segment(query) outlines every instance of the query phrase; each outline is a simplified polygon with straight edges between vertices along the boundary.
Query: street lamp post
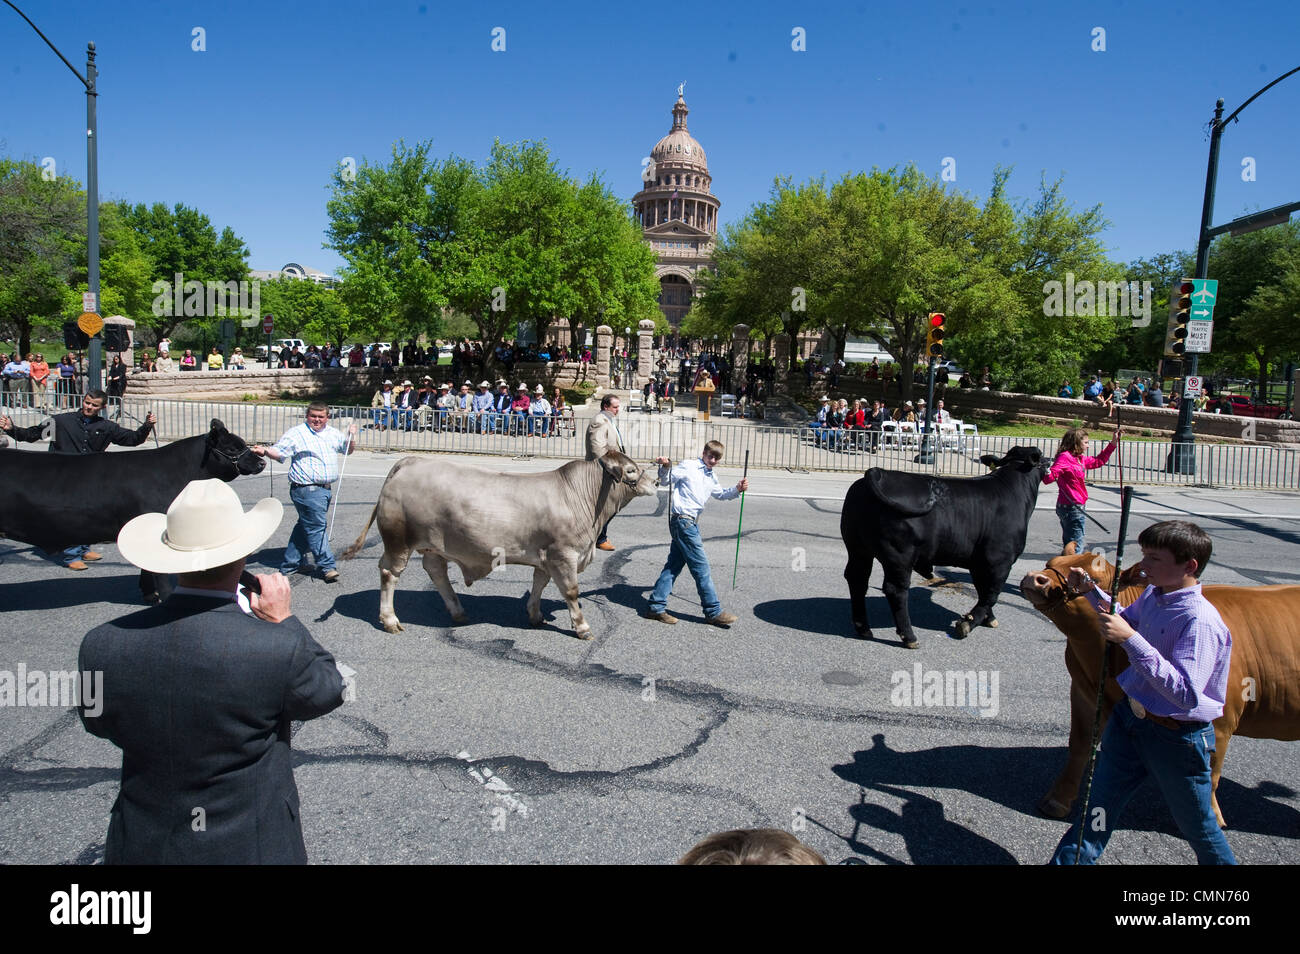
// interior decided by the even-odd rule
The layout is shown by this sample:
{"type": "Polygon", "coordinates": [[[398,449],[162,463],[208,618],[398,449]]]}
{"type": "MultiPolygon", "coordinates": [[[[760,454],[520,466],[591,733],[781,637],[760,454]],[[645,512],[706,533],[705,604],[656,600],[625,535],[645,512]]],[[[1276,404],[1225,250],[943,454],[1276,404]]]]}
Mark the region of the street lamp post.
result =
{"type": "MultiPolygon", "coordinates": [[[[97,69],[95,63],[95,43],[88,42],[86,76],[82,76],[53,44],[11,0],[2,0],[24,19],[74,74],[86,89],[87,103],[87,120],[86,125],[87,149],[88,289],[94,297],[96,312],[100,308],[99,241],[98,206],[96,89],[97,69]]],[[[90,338],[88,364],[88,388],[99,389],[102,384],[102,337],[98,333],[90,338]]]]}
{"type": "MultiPolygon", "coordinates": [[[[1227,118],[1223,118],[1224,102],[1222,98],[1217,101],[1214,118],[1211,122],[1211,136],[1194,277],[1200,279],[1208,278],[1208,259],[1212,238],[1224,232],[1241,233],[1285,221],[1300,205],[1296,203],[1252,215],[1218,227],[1211,227],[1217,180],[1217,169],[1222,131],[1252,102],[1269,89],[1288,77],[1300,71],[1299,66],[1283,74],[1252,95],[1227,118]]],[[[1168,468],[1172,473],[1195,474],[1194,436],[1192,415],[1194,402],[1185,399],[1180,402],[1178,421],[1168,468]]],[[[1198,352],[1189,352],[1190,360],[1184,370],[1184,378],[1196,375],[1198,370],[1198,352]]]]}

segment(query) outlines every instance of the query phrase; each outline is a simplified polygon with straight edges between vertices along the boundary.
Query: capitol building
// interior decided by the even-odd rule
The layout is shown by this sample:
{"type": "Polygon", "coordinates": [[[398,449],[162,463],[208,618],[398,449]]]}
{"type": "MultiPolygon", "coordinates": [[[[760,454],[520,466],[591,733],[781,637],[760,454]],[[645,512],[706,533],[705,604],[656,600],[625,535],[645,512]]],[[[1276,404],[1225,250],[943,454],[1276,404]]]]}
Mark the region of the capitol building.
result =
{"type": "Polygon", "coordinates": [[[651,149],[650,160],[643,172],[643,189],[633,197],[632,202],[645,239],[657,256],[656,274],[660,283],[660,308],[671,326],[676,329],[690,308],[694,296],[699,290],[698,278],[703,271],[713,269],[720,201],[711,191],[711,179],[704,150],[687,129],[688,107],[683,96],[683,87],[679,86],[677,99],[672,108],[671,130],[651,149]]]}

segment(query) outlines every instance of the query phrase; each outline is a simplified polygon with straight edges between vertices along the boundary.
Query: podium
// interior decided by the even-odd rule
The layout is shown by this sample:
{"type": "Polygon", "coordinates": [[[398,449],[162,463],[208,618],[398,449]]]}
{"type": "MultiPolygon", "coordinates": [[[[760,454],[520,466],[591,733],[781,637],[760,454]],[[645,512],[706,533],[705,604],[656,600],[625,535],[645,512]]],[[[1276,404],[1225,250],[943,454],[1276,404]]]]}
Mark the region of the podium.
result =
{"type": "Polygon", "coordinates": [[[693,392],[696,397],[697,407],[696,419],[705,422],[710,422],[710,400],[716,390],[710,377],[706,375],[702,379],[700,383],[696,385],[693,392]]]}

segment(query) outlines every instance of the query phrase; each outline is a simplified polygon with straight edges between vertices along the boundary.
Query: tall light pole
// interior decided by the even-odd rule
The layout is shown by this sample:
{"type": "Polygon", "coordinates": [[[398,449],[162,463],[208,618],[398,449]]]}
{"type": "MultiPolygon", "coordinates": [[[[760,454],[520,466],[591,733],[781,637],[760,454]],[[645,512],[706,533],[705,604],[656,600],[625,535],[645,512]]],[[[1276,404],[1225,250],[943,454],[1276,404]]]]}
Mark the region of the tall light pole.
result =
{"type": "MultiPolygon", "coordinates": [[[[1220,141],[1223,130],[1252,102],[1269,89],[1288,77],[1300,71],[1298,67],[1283,74],[1256,92],[1225,119],[1223,115],[1224,101],[1220,98],[1216,104],[1214,119],[1210,122],[1211,136],[1194,277],[1200,279],[1208,278],[1208,260],[1211,242],[1214,237],[1225,232],[1240,234],[1287,221],[1291,213],[1300,208],[1300,201],[1250,215],[1217,227],[1211,227],[1215,197],[1220,141]]],[[[1168,466],[1172,473],[1195,474],[1194,437],[1192,422],[1193,401],[1183,399],[1180,404],[1178,421],[1168,466]]],[[[1198,353],[1192,352],[1183,376],[1196,376],[1198,369],[1198,353]]]]}
{"type": "MultiPolygon", "coordinates": [[[[95,63],[95,43],[88,42],[86,75],[82,76],[30,19],[10,0],[2,1],[20,15],[73,73],[86,89],[87,103],[86,135],[87,139],[87,167],[88,287],[95,300],[95,312],[100,308],[99,241],[97,167],[97,145],[96,90],[97,69],[95,63]]],[[[90,338],[88,362],[88,388],[99,389],[102,383],[102,337],[98,333],[90,338]]]]}

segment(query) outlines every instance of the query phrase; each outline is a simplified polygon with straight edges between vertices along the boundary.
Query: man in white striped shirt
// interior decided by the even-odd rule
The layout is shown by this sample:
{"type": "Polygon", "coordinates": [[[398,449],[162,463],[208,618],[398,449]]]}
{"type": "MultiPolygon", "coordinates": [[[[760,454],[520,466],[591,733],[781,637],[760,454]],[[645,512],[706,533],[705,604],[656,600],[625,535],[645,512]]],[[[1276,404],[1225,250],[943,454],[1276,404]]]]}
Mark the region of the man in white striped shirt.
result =
{"type": "Polygon", "coordinates": [[[726,500],[735,499],[748,488],[748,481],[744,478],[731,488],[723,490],[713,471],[722,457],[725,447],[718,441],[708,441],[700,458],[683,462],[670,470],[671,462],[668,458],[658,458],[660,484],[669,482],[671,499],[669,525],[671,541],[669,557],[652,593],[645,617],[673,625],[678,620],[667,612],[667,601],[676,578],[684,567],[688,566],[695,580],[706,622],[725,629],[738,618],[733,614],[724,612],[712,582],[710,569],[698,528],[698,520],[709,497],[726,500]]]}
{"type": "Polygon", "coordinates": [[[288,541],[280,572],[287,576],[298,571],[305,551],[311,551],[318,569],[327,583],[336,582],[340,576],[328,541],[327,524],[332,485],[339,477],[338,453],[351,454],[355,448],[356,422],[352,423],[346,436],[329,425],[329,411],[325,403],[315,402],[308,406],[305,423],[293,427],[272,447],[256,445],[249,449],[254,453],[281,462],[288,458],[292,461],[289,469],[290,497],[300,517],[288,541]]]}

